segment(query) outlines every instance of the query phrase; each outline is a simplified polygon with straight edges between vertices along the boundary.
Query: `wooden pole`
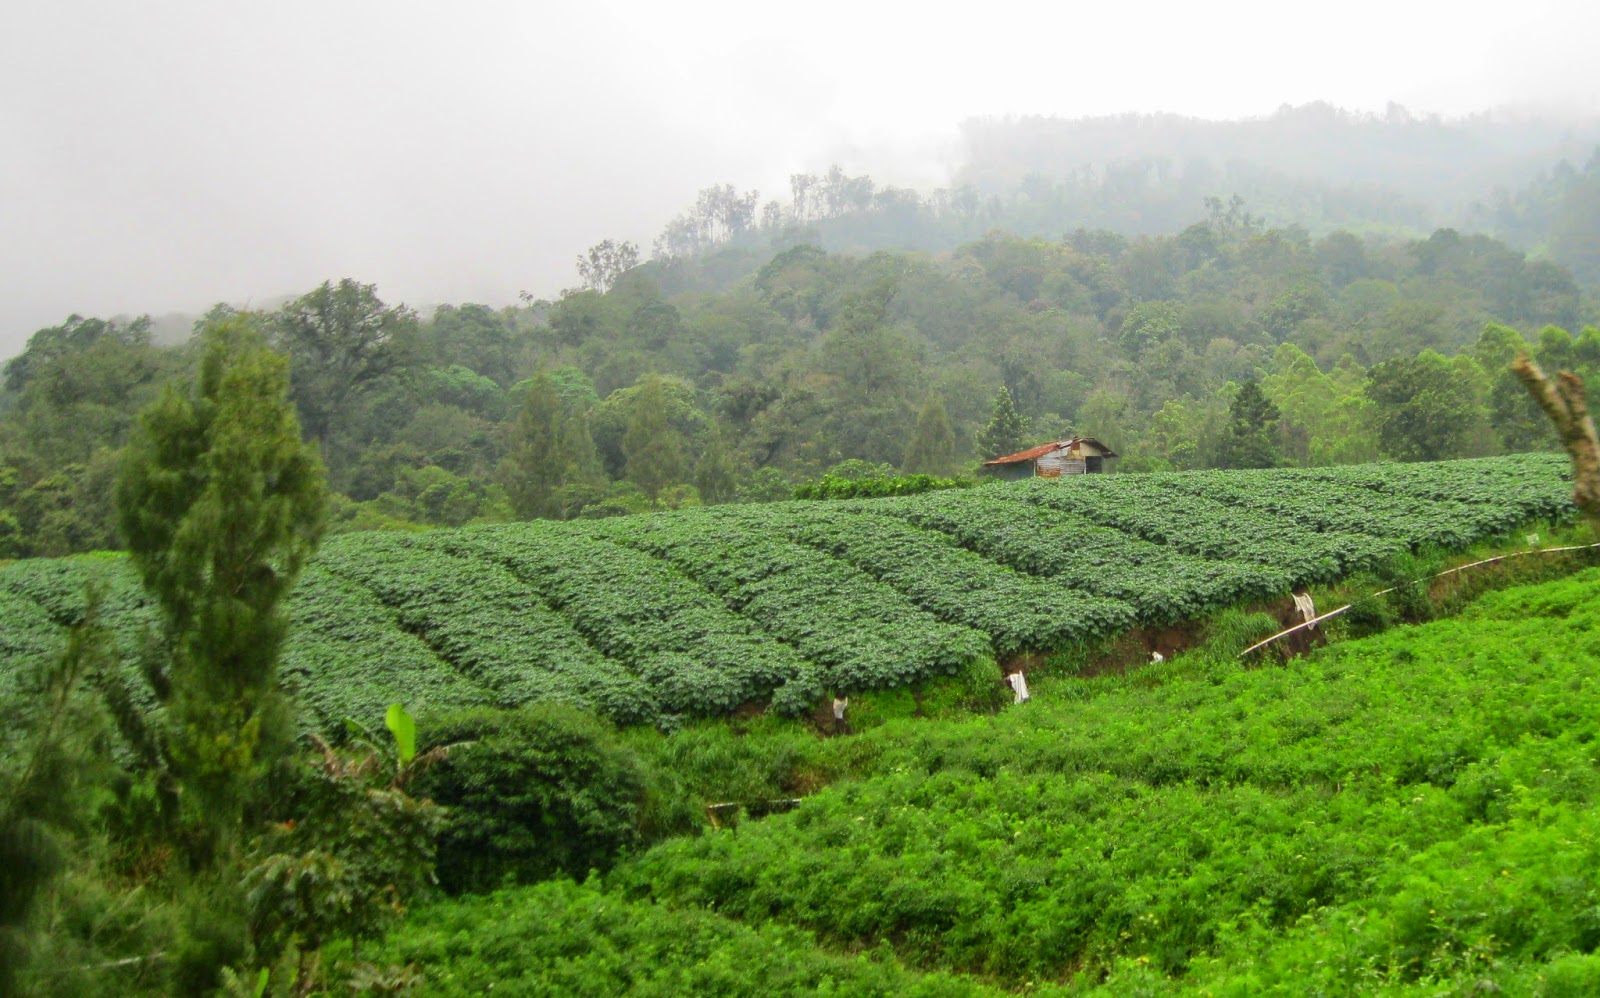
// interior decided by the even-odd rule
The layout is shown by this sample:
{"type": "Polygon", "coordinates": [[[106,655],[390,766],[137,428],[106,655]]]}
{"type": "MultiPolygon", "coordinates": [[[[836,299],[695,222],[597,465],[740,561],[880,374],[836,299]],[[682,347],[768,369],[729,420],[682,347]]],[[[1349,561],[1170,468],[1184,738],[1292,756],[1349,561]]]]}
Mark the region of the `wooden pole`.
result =
{"type": "MultiPolygon", "coordinates": [[[[1600,548],[1600,543],[1537,549],[1509,553],[1455,567],[1425,578],[1410,581],[1403,585],[1416,585],[1473,568],[1531,554],[1550,554],[1600,548]]],[[[1398,586],[1370,594],[1345,606],[1279,632],[1240,652],[1240,659],[1286,636],[1342,614],[1354,606],[1397,590],[1398,586]]]]}

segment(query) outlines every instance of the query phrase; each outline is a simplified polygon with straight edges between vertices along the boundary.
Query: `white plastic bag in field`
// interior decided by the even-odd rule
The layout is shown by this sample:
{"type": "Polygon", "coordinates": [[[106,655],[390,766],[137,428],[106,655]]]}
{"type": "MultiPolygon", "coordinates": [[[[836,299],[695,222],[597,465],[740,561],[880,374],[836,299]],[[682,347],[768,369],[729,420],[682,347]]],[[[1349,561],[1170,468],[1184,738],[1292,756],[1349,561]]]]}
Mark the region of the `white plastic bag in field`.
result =
{"type": "Polygon", "coordinates": [[[1303,621],[1308,623],[1316,618],[1316,611],[1313,600],[1309,593],[1293,593],[1294,601],[1303,621]]]}
{"type": "Polygon", "coordinates": [[[1008,674],[1007,679],[1014,692],[1014,704],[1019,704],[1028,701],[1030,698],[1024,674],[1019,671],[1008,674]]]}

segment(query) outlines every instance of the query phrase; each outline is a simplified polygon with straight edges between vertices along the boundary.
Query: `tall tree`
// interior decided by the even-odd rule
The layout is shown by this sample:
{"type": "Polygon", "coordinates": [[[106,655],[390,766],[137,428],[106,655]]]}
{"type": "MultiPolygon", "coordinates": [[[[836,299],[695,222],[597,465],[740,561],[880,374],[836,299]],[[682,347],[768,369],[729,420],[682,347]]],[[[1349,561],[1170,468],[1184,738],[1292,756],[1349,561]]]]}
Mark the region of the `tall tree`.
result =
{"type": "Polygon", "coordinates": [[[290,357],[293,366],[292,395],[308,436],[324,443],[338,427],[356,396],[382,378],[405,368],[415,360],[418,342],[416,313],[402,306],[387,306],[378,296],[374,286],[346,278],[335,284],[328,282],[280,309],[271,319],[272,344],[290,357]]]}
{"type": "Polygon", "coordinates": [[[566,469],[561,439],[562,406],[553,381],[546,372],[540,371],[528,383],[513,434],[510,449],[500,468],[500,479],[516,513],[523,519],[558,516],[557,492],[563,481],[566,469]]]}
{"type": "Polygon", "coordinates": [[[62,325],[38,330],[30,339],[23,352],[6,363],[4,386],[7,391],[20,392],[36,377],[61,361],[82,353],[98,344],[108,342],[127,347],[145,347],[150,343],[150,319],[146,315],[126,323],[71,315],[62,325]]]}
{"type": "Polygon", "coordinates": [[[577,259],[577,268],[584,287],[602,292],[608,291],[622,274],[639,264],[639,251],[637,245],[627,241],[617,243],[608,239],[590,247],[586,256],[580,255],[577,259]]]}
{"type": "Polygon", "coordinates": [[[1428,349],[1416,358],[1396,358],[1371,367],[1367,373],[1366,394],[1377,406],[1380,444],[1387,454],[1402,461],[1429,461],[1464,456],[1475,426],[1486,421],[1486,413],[1480,410],[1447,359],[1428,349]]]}
{"type": "Polygon", "coordinates": [[[653,501],[666,486],[685,480],[686,463],[682,434],[672,425],[665,388],[659,376],[648,376],[634,402],[633,413],[622,440],[626,477],[636,483],[653,501]]]}
{"type": "Polygon", "coordinates": [[[1010,392],[1002,386],[994,398],[990,420],[978,438],[980,457],[986,460],[1016,452],[1022,448],[1026,424],[1016,409],[1010,392]]]}
{"type": "Polygon", "coordinates": [[[734,498],[736,486],[736,465],[720,430],[713,430],[695,465],[694,484],[703,501],[708,504],[722,503],[734,498]]]}
{"type": "Polygon", "coordinates": [[[564,470],[564,484],[578,484],[603,487],[607,481],[598,448],[592,434],[587,409],[580,407],[573,407],[561,422],[560,453],[564,470]]]}
{"type": "Polygon", "coordinates": [[[956,469],[955,452],[955,436],[943,401],[938,395],[930,395],[921,410],[914,435],[907,449],[902,468],[906,474],[952,475],[956,469]]]}
{"type": "Polygon", "coordinates": [[[1278,406],[1264,394],[1258,381],[1252,380],[1242,384],[1229,404],[1229,431],[1224,458],[1225,466],[1231,468],[1268,468],[1277,466],[1282,460],[1277,444],[1277,426],[1281,415],[1278,406]]]}
{"type": "Polygon", "coordinates": [[[198,378],[169,388],[144,412],[125,452],[115,492],[121,528],[134,564],[159,609],[171,657],[166,682],[169,759],[185,790],[186,809],[214,848],[236,840],[245,801],[267,767],[290,742],[288,711],[277,687],[277,660],[288,622],[280,604],[322,535],[326,486],[316,449],[304,443],[289,395],[289,367],[244,320],[234,319],[204,328],[198,378]]]}

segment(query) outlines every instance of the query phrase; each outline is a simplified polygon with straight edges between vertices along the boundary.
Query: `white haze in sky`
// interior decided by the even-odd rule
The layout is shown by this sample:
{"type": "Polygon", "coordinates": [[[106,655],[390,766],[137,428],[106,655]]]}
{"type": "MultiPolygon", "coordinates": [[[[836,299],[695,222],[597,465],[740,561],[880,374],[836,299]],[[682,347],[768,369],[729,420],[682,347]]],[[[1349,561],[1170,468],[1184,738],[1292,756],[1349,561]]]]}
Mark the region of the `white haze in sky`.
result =
{"type": "Polygon", "coordinates": [[[633,239],[647,250],[661,226],[711,183],[730,182],[787,200],[787,175],[837,163],[885,182],[932,188],[958,164],[957,124],[971,115],[1173,112],[1209,117],[1257,116],[1314,100],[1379,112],[1391,101],[1452,116],[1508,104],[1600,112],[1590,47],[1600,28],[1600,5],[1584,2],[1456,3],[1348,0],[1336,3],[964,3],[532,2],[64,2],[13,5],[0,41],[0,357],[14,355],[34,329],[81,314],[199,311],[215,301],[264,302],[346,275],[377,284],[384,298],[424,307],[444,300],[510,304],[520,289],[547,296],[575,280],[573,257],[601,238],[633,239]]]}

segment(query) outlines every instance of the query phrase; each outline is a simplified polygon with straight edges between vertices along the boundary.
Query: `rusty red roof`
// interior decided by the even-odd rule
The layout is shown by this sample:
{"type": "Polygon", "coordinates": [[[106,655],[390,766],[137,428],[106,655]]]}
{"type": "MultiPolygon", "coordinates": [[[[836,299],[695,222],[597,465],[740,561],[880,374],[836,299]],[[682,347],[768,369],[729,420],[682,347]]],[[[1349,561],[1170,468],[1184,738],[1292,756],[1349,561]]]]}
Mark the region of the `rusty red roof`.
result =
{"type": "Polygon", "coordinates": [[[1112,458],[1117,456],[1110,448],[1094,438],[1082,437],[1075,437],[1064,440],[1050,442],[1012,454],[1000,457],[984,462],[984,466],[1009,464],[1035,460],[1059,449],[1066,449],[1078,443],[1088,443],[1103,451],[1105,457],[1112,458]]]}
{"type": "Polygon", "coordinates": [[[1060,448],[1064,444],[1060,440],[1041,445],[1009,455],[1000,457],[984,462],[985,465],[994,465],[1016,463],[1029,460],[1034,460],[1060,448]]]}

